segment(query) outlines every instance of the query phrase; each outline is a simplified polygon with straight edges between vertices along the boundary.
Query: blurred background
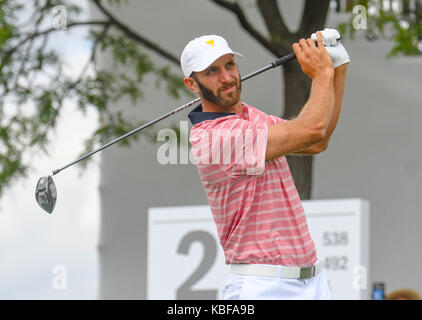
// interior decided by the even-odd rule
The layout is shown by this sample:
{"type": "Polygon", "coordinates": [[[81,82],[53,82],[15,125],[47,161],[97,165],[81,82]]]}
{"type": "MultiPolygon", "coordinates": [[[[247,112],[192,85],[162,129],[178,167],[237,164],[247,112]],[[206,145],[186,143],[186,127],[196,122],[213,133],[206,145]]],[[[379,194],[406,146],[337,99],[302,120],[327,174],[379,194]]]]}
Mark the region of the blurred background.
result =
{"type": "MultiPolygon", "coordinates": [[[[147,299],[148,229],[148,209],[152,207],[206,205],[207,201],[195,165],[180,161],[188,138],[180,125],[190,110],[182,112],[92,157],[81,166],[70,168],[54,178],[58,191],[57,204],[51,216],[36,205],[34,194],[36,182],[41,177],[120,135],[193,99],[184,87],[178,60],[182,50],[191,39],[204,34],[219,34],[227,39],[232,49],[246,55],[238,62],[241,74],[249,73],[290,52],[292,43],[326,27],[337,28],[342,32],[344,45],[351,57],[341,117],[327,151],[314,157],[292,157],[288,159],[300,196],[304,200],[359,198],[369,202],[369,292],[373,283],[384,283],[386,293],[406,287],[422,293],[422,278],[417,276],[422,259],[418,246],[422,239],[419,229],[422,225],[421,204],[422,182],[420,137],[422,42],[422,1],[396,1],[190,0],[122,1],[115,0],[58,1],[0,1],[0,8],[0,193],[0,299],[147,299]],[[157,133],[164,128],[171,128],[177,133],[180,146],[177,164],[162,165],[156,157],[162,142],[157,142],[157,133]]],[[[289,118],[294,117],[306,101],[310,83],[295,61],[284,67],[270,71],[243,83],[242,100],[267,113],[289,118]]]]}

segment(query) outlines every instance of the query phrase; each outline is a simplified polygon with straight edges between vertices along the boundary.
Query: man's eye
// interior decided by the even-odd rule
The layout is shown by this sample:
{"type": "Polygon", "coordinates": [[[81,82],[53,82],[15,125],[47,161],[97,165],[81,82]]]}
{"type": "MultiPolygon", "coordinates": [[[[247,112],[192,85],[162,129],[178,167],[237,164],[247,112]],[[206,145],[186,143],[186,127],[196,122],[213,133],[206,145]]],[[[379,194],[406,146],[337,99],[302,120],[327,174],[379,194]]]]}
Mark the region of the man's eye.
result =
{"type": "Polygon", "coordinates": [[[217,70],[214,68],[210,68],[212,69],[208,70],[207,74],[209,75],[215,72],[217,70]]]}
{"type": "Polygon", "coordinates": [[[227,63],[226,67],[230,68],[234,66],[234,63],[232,62],[228,62],[230,63],[227,63]]]}

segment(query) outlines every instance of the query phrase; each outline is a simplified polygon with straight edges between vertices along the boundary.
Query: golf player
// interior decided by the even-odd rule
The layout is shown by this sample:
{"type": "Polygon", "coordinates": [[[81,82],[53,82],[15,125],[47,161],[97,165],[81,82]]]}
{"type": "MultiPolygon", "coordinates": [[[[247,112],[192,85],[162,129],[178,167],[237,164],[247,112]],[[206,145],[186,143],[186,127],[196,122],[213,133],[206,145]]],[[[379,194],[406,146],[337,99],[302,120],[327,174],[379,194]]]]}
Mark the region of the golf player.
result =
{"type": "Polygon", "coordinates": [[[273,115],[269,115],[241,101],[241,80],[236,60],[241,54],[231,50],[226,40],[218,35],[201,36],[189,42],[181,54],[181,67],[184,74],[184,83],[192,91],[200,96],[202,102],[188,116],[192,123],[190,138],[192,152],[215,222],[220,242],[231,271],[226,284],[221,291],[223,299],[332,299],[327,279],[318,262],[316,249],[308,229],[306,217],[285,156],[289,154],[317,154],[325,150],[339,118],[343,97],[347,67],[350,58],[339,40],[340,36],[336,30],[327,29],[291,45],[303,72],[313,80],[308,100],[297,117],[290,120],[285,120],[273,115]]]}

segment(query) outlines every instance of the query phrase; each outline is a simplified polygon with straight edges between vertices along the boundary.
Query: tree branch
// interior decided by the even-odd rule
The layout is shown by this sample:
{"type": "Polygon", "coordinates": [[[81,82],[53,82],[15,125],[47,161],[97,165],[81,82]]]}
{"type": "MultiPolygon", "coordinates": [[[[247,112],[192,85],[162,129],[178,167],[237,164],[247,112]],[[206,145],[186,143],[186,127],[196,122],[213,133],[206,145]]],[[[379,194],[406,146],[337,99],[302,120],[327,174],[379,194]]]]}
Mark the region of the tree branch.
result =
{"type": "Polygon", "coordinates": [[[101,4],[99,0],[91,0],[104,15],[108,18],[110,23],[130,38],[142,44],[173,63],[179,67],[180,65],[179,58],[173,55],[139,34],[132,30],[128,27],[122,23],[116,18],[101,4]]]}
{"type": "Polygon", "coordinates": [[[211,0],[216,4],[230,11],[235,14],[239,22],[244,29],[262,45],[277,57],[281,56],[281,53],[278,47],[270,41],[265,38],[262,34],[251,25],[243,11],[241,7],[236,3],[231,2],[224,0],[211,0]]]}
{"type": "Polygon", "coordinates": [[[310,38],[311,34],[323,28],[325,24],[330,0],[322,0],[318,1],[310,0],[306,0],[303,12],[300,26],[298,31],[295,35],[295,41],[301,38],[310,38]]]}
{"type": "Polygon", "coordinates": [[[18,73],[17,71],[17,75],[15,79],[14,87],[15,88],[11,90],[16,90],[17,86],[18,88],[18,83],[19,77],[23,72],[27,63],[29,59],[33,43],[33,39],[31,39],[29,43],[25,53],[23,55],[22,61],[18,73]]]}
{"type": "MultiPolygon", "coordinates": [[[[2,62],[8,59],[14,52],[27,42],[30,41],[39,36],[45,35],[56,31],[61,31],[61,29],[54,28],[50,28],[42,31],[36,32],[31,33],[26,35],[25,38],[20,41],[17,45],[6,51],[5,50],[2,58],[2,62]]],[[[107,21],[87,21],[83,22],[77,22],[69,23],[66,28],[71,28],[76,26],[97,25],[106,25],[111,23],[107,21]]]]}
{"type": "Polygon", "coordinates": [[[96,51],[99,43],[103,40],[107,33],[111,25],[107,23],[103,28],[100,34],[95,38],[91,54],[89,58],[83,68],[79,76],[76,81],[75,81],[67,88],[68,90],[69,91],[77,86],[81,81],[87,71],[90,64],[95,62],[96,51]]]}
{"type": "Polygon", "coordinates": [[[264,20],[273,43],[279,44],[283,49],[283,55],[284,55],[291,51],[291,43],[293,39],[293,35],[289,30],[285,24],[282,17],[276,0],[257,0],[259,10],[264,20]]]}

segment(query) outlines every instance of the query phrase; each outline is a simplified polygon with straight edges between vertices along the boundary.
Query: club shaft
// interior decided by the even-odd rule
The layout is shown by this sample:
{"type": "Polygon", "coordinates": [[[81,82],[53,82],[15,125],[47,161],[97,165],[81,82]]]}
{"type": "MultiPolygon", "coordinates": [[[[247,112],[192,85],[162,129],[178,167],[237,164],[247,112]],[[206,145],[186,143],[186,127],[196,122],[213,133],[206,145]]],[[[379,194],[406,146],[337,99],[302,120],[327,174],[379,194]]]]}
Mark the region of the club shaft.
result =
{"type": "MultiPolygon", "coordinates": [[[[78,159],[66,165],[59,169],[54,170],[51,175],[52,176],[69,167],[89,157],[130,136],[160,121],[171,116],[192,106],[200,102],[201,98],[197,98],[193,100],[151,121],[129,132],[124,135],[113,140],[102,146],[97,149],[90,152],[78,159]]],[[[244,81],[268,70],[282,65],[296,58],[295,54],[293,52],[280,58],[269,64],[241,78],[241,81],[244,81]]]]}
{"type": "Polygon", "coordinates": [[[280,66],[296,58],[296,57],[293,51],[292,53],[289,54],[276,60],[273,62],[257,70],[256,71],[246,75],[241,78],[242,81],[246,80],[257,75],[270,69],[273,68],[280,66]]]}
{"type": "Polygon", "coordinates": [[[91,156],[124,139],[156,123],[195,104],[199,102],[201,98],[198,98],[180,107],[149,122],[111,141],[95,150],[94,150],[78,159],[74,161],[59,169],[54,170],[52,173],[54,175],[67,168],[91,156]]]}

